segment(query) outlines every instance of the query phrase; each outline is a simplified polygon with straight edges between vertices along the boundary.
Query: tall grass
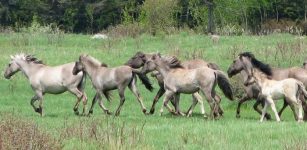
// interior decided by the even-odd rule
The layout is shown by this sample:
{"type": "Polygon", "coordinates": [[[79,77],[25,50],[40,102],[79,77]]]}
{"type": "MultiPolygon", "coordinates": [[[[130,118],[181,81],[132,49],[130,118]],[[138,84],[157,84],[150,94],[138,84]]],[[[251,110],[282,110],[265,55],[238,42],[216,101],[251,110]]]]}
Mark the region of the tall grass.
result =
{"type": "MultiPolygon", "coordinates": [[[[0,104],[0,119],[3,123],[6,119],[7,112],[13,113],[14,120],[22,120],[26,124],[30,124],[29,129],[34,126],[44,135],[56,142],[60,149],[226,149],[306,149],[305,140],[307,136],[307,124],[296,124],[290,109],[286,109],[282,117],[282,123],[277,123],[273,121],[268,121],[262,124],[258,122],[259,116],[252,108],[253,101],[242,106],[240,119],[235,119],[235,110],[237,103],[226,100],[220,91],[217,92],[222,98],[222,106],[225,111],[224,117],[218,120],[206,120],[200,114],[200,109],[196,107],[192,117],[188,118],[182,117],[177,117],[167,114],[161,117],[157,114],[150,116],[144,116],[134,96],[127,89],[126,98],[120,117],[106,116],[97,105],[94,109],[94,114],[91,118],[75,116],[73,112],[73,106],[76,100],[69,92],[59,95],[45,95],[44,106],[46,116],[42,118],[34,112],[30,104],[30,99],[34,94],[26,78],[21,73],[17,73],[10,81],[0,77],[0,89],[1,93],[0,104]]],[[[176,34],[151,36],[144,34],[135,38],[127,37],[112,37],[107,40],[92,40],[89,35],[62,34],[56,42],[48,42],[47,34],[19,33],[0,33],[0,66],[1,74],[10,60],[9,56],[21,52],[34,54],[47,64],[52,66],[76,61],[81,53],[86,53],[91,55],[110,66],[117,66],[123,64],[138,51],[149,52],[159,52],[163,54],[176,55],[182,60],[201,58],[218,64],[222,70],[226,71],[229,65],[237,54],[244,51],[252,51],[258,59],[270,64],[274,67],[285,67],[296,66],[300,67],[307,56],[307,38],[300,38],[287,34],[275,34],[267,36],[221,36],[218,44],[213,43],[209,36],[186,32],[176,34]]],[[[158,89],[157,83],[152,79],[155,89],[153,93],[148,92],[139,81],[138,87],[148,110],[151,105],[152,100],[158,89]]],[[[192,97],[188,95],[181,95],[180,107],[183,111],[187,110],[191,103],[192,97]]],[[[114,90],[114,100],[110,102],[104,100],[105,106],[114,111],[118,105],[119,98],[114,90]]],[[[89,79],[86,86],[86,92],[90,101],[94,96],[94,92],[89,79]]],[[[241,83],[240,78],[233,80],[235,87],[240,87],[241,83]]],[[[162,106],[161,99],[156,110],[162,106]]],[[[206,111],[210,110],[205,101],[206,111]]],[[[281,104],[277,101],[279,109],[281,104]]]]}

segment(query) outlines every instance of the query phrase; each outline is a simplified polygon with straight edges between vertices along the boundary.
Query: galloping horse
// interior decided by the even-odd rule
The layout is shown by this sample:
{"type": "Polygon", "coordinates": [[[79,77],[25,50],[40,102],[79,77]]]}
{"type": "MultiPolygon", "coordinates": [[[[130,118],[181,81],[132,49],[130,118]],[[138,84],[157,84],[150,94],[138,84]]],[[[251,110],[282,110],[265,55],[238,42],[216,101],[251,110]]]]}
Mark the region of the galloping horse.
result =
{"type": "MultiPolygon", "coordinates": [[[[100,62],[96,59],[88,55],[81,55],[76,63],[74,68],[72,72],[73,74],[77,74],[81,71],[86,72],[89,76],[96,91],[96,95],[93,99],[89,114],[93,113],[93,107],[97,100],[99,100],[99,105],[103,110],[106,114],[111,114],[109,110],[103,105],[101,98],[104,95],[108,100],[109,98],[108,92],[117,89],[119,93],[120,99],[120,103],[115,114],[117,117],[120,113],[121,108],[124,103],[125,99],[124,91],[128,85],[129,88],[137,98],[137,99],[141,106],[144,114],[146,113],[146,109],[143,103],[143,101],[136,87],[136,75],[138,75],[141,80],[145,80],[138,74],[139,73],[134,71],[134,69],[128,66],[121,66],[114,68],[108,68],[107,65],[100,62]]],[[[151,85],[144,86],[149,90],[151,90],[151,85]]],[[[143,81],[143,83],[149,84],[149,81],[143,81]]]]}
{"type": "MultiPolygon", "coordinates": [[[[307,84],[307,70],[297,67],[293,67],[291,68],[287,68],[283,69],[279,68],[272,68],[272,74],[271,78],[275,80],[281,80],[289,78],[293,78],[298,80],[302,82],[305,86],[306,88],[307,84]]],[[[255,56],[248,52],[244,52],[238,55],[241,56],[247,56],[245,57],[239,57],[235,59],[228,69],[228,76],[231,77],[239,73],[240,73],[242,77],[244,82],[246,82],[248,78],[248,73],[244,71],[244,64],[251,64],[252,61],[255,61],[254,63],[257,63],[254,59],[250,59],[255,56]]],[[[240,108],[241,104],[245,102],[253,99],[257,99],[260,91],[259,86],[251,84],[253,85],[244,85],[244,89],[246,93],[246,96],[239,100],[239,103],[237,109],[237,117],[240,117],[240,108]]],[[[254,105],[254,109],[261,115],[261,111],[258,107],[259,104],[263,104],[262,101],[258,101],[258,99],[254,105]]],[[[302,101],[303,106],[304,110],[304,120],[307,120],[307,111],[306,102],[302,101]]],[[[280,117],[282,113],[287,106],[288,105],[286,101],[284,101],[284,104],[282,108],[279,112],[280,117]]],[[[269,119],[271,118],[269,114],[265,114],[266,118],[269,119]]],[[[299,98],[303,100],[303,97],[299,98]]]]}
{"type": "Polygon", "coordinates": [[[85,80],[85,74],[82,72],[77,73],[79,74],[74,75],[71,73],[74,67],[74,63],[70,63],[58,66],[53,67],[45,65],[39,60],[31,55],[19,54],[14,56],[11,56],[11,60],[6,69],[4,75],[5,79],[10,79],[15,73],[19,71],[23,72],[29,81],[31,86],[35,93],[35,96],[31,100],[31,104],[35,111],[36,112],[43,116],[43,95],[46,93],[55,94],[59,94],[68,91],[75,95],[77,97],[77,101],[75,105],[73,111],[74,109],[75,114],[79,114],[78,109],[79,104],[82,98],[83,102],[83,115],[85,111],[87,100],[87,98],[84,92],[85,80]],[[39,108],[35,108],[34,102],[39,99],[39,108]]]}
{"type": "MultiPolygon", "coordinates": [[[[149,61],[154,54],[146,54],[142,52],[137,52],[133,57],[128,60],[125,64],[128,65],[133,68],[139,68],[143,67],[146,62],[149,61]]],[[[219,70],[219,68],[216,64],[212,63],[209,63],[203,60],[199,59],[194,59],[196,60],[191,60],[185,61],[181,63],[182,67],[188,69],[194,69],[207,66],[208,67],[215,70],[219,70]]],[[[154,73],[153,76],[154,77],[157,79],[159,87],[159,89],[155,97],[154,98],[151,109],[150,110],[150,114],[153,114],[155,110],[155,106],[158,101],[160,98],[165,92],[163,79],[162,75],[158,73],[154,73]]],[[[202,101],[201,97],[196,94],[196,96],[199,97],[200,107],[203,115],[203,113],[204,113],[202,105],[202,101]]],[[[217,115],[219,113],[221,116],[223,113],[222,107],[218,106],[219,108],[218,110],[219,112],[215,114],[217,115]]],[[[220,103],[221,99],[217,94],[215,97],[214,97],[217,102],[220,103]]],[[[177,113],[181,113],[178,107],[176,114],[177,113]]],[[[172,101],[173,99],[171,101],[174,106],[175,106],[175,103],[172,101]]]]}
{"type": "Polygon", "coordinates": [[[172,109],[168,106],[168,101],[173,97],[175,97],[176,109],[178,106],[179,94],[182,93],[189,94],[193,94],[193,103],[189,109],[187,113],[188,116],[191,115],[192,111],[199,100],[200,96],[194,95],[200,90],[205,96],[211,108],[211,117],[216,107],[214,96],[216,98],[215,87],[217,83],[227,98],[231,100],[233,99],[233,95],[232,90],[227,77],[225,76],[223,72],[206,67],[199,68],[195,69],[186,69],[182,67],[180,61],[175,57],[161,57],[160,54],[154,54],[145,64],[142,70],[142,73],[145,72],[156,70],[163,76],[164,86],[165,91],[166,89],[165,95],[162,106],[160,112],[162,115],[163,111],[163,106],[167,107],[167,109],[172,113],[172,109]]]}

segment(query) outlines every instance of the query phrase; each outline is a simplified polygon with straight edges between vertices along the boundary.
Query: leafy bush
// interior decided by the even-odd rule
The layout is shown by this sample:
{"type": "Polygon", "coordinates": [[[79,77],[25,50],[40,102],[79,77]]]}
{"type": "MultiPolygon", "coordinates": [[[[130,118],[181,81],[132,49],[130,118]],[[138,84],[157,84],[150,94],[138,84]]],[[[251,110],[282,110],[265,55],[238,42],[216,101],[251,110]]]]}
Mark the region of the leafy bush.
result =
{"type": "Polygon", "coordinates": [[[170,0],[164,1],[166,0],[146,0],[143,4],[141,9],[142,9],[141,15],[140,17],[140,21],[151,34],[155,35],[156,33],[161,31],[164,32],[168,31],[170,28],[174,27],[176,22],[175,19],[175,14],[177,11],[177,5],[178,1],[176,0],[170,0]]]}

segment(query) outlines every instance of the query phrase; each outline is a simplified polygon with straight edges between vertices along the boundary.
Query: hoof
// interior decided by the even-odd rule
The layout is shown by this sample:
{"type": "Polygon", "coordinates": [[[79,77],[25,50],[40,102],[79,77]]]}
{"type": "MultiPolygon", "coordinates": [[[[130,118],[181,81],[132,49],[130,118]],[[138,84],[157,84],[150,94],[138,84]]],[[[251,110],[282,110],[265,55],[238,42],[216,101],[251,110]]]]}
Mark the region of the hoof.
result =
{"type": "Polygon", "coordinates": [[[155,110],[156,109],[151,109],[149,113],[152,114],[154,114],[155,110]]]}
{"type": "Polygon", "coordinates": [[[75,115],[79,115],[79,111],[74,111],[75,115]]]}
{"type": "Polygon", "coordinates": [[[35,112],[42,114],[42,108],[37,108],[36,107],[35,112]]]}
{"type": "Polygon", "coordinates": [[[93,110],[90,110],[88,114],[93,114],[93,110]]]}
{"type": "Polygon", "coordinates": [[[173,111],[169,112],[173,115],[178,116],[176,115],[180,115],[176,112],[173,111]]]}
{"type": "Polygon", "coordinates": [[[144,109],[142,111],[145,115],[147,110],[145,109],[144,109]]]}
{"type": "Polygon", "coordinates": [[[236,114],[236,118],[240,118],[240,114],[236,114]]]}
{"type": "MultiPolygon", "coordinates": [[[[106,114],[111,115],[113,114],[108,110],[106,110],[106,114]]],[[[116,113],[116,116],[120,115],[118,114],[120,113],[116,113]]]]}
{"type": "Polygon", "coordinates": [[[271,115],[269,114],[265,114],[265,118],[268,120],[271,120],[271,115]]]}

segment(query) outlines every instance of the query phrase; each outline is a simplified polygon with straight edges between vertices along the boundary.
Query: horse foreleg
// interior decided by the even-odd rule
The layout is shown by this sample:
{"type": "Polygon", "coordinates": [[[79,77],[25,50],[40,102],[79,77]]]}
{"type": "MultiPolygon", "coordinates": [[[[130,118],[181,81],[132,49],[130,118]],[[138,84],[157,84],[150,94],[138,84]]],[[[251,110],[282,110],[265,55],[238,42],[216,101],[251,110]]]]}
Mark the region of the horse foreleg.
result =
{"type": "Polygon", "coordinates": [[[33,108],[35,112],[38,112],[38,108],[36,108],[34,104],[37,99],[38,101],[39,97],[36,95],[31,98],[31,102],[30,103],[33,108]]]}
{"type": "Polygon", "coordinates": [[[143,103],[142,96],[141,98],[140,94],[137,89],[135,85],[135,82],[132,82],[129,86],[129,88],[137,98],[137,99],[140,104],[142,108],[142,111],[145,115],[146,113],[146,108],[143,103]]]}
{"type": "Polygon", "coordinates": [[[264,107],[263,106],[261,117],[260,122],[263,122],[265,115],[267,111],[268,104],[269,103],[265,102],[264,107]]]}
{"type": "Polygon", "coordinates": [[[32,107],[36,110],[34,111],[38,113],[42,116],[43,116],[43,93],[41,91],[37,90],[36,92],[35,90],[36,96],[35,96],[31,99],[31,103],[32,107]],[[37,109],[34,105],[35,100],[39,100],[39,106],[37,109]]]}
{"type": "Polygon", "coordinates": [[[99,103],[98,103],[100,107],[106,114],[111,115],[111,112],[105,107],[103,103],[102,96],[103,94],[99,92],[98,95],[99,93],[98,97],[99,103]]]}
{"type": "Polygon", "coordinates": [[[155,97],[153,101],[152,106],[150,110],[150,114],[153,114],[155,110],[155,106],[158,101],[160,98],[165,92],[164,88],[160,87],[160,88],[155,97]]]}
{"type": "Polygon", "coordinates": [[[89,111],[88,115],[89,115],[93,113],[93,108],[95,104],[96,103],[99,96],[98,97],[98,93],[96,93],[92,101],[92,104],[89,111]]]}
{"type": "Polygon", "coordinates": [[[283,106],[279,112],[278,113],[278,114],[281,118],[282,113],[288,105],[287,100],[286,102],[286,98],[284,98],[284,101],[283,106]]]}
{"type": "Polygon", "coordinates": [[[120,113],[122,107],[125,101],[124,88],[118,88],[118,90],[120,98],[120,103],[116,111],[115,116],[118,116],[120,113]]]}
{"type": "MultiPolygon", "coordinates": [[[[247,101],[251,100],[252,99],[248,96],[246,96],[241,99],[239,101],[237,108],[236,114],[236,118],[240,118],[240,109],[242,104],[247,101]]],[[[260,113],[261,115],[261,112],[260,113]]]]}
{"type": "Polygon", "coordinates": [[[168,90],[167,90],[165,94],[165,96],[163,100],[163,103],[160,110],[160,116],[162,116],[163,112],[164,105],[168,110],[170,111],[168,112],[174,113],[174,112],[170,107],[168,104],[168,100],[169,101],[172,96],[173,98],[174,93],[168,90]]]}
{"type": "Polygon", "coordinates": [[[174,97],[175,102],[175,106],[176,112],[174,113],[181,115],[181,116],[185,116],[185,114],[181,112],[179,107],[180,95],[179,93],[176,93],[174,97]]]}
{"type": "Polygon", "coordinates": [[[268,97],[266,102],[268,102],[271,107],[271,108],[275,115],[277,123],[278,122],[280,122],[280,118],[277,111],[274,101],[271,97],[268,97]]]}
{"type": "MultiPolygon", "coordinates": [[[[261,104],[263,108],[265,104],[265,100],[257,99],[254,105],[253,106],[254,110],[260,114],[261,116],[262,112],[259,108],[258,106],[261,104]]],[[[267,113],[266,112],[265,117],[267,120],[271,120],[271,115],[267,113]]]]}
{"type": "Polygon", "coordinates": [[[193,100],[192,104],[188,110],[186,115],[188,116],[186,117],[190,117],[192,114],[192,112],[194,108],[198,102],[200,100],[196,100],[199,98],[194,94],[193,95],[193,100]]]}
{"type": "Polygon", "coordinates": [[[76,115],[79,115],[78,107],[79,107],[80,102],[83,97],[83,93],[78,90],[77,88],[72,88],[74,89],[69,89],[69,91],[77,97],[77,100],[73,109],[76,115]]]}

